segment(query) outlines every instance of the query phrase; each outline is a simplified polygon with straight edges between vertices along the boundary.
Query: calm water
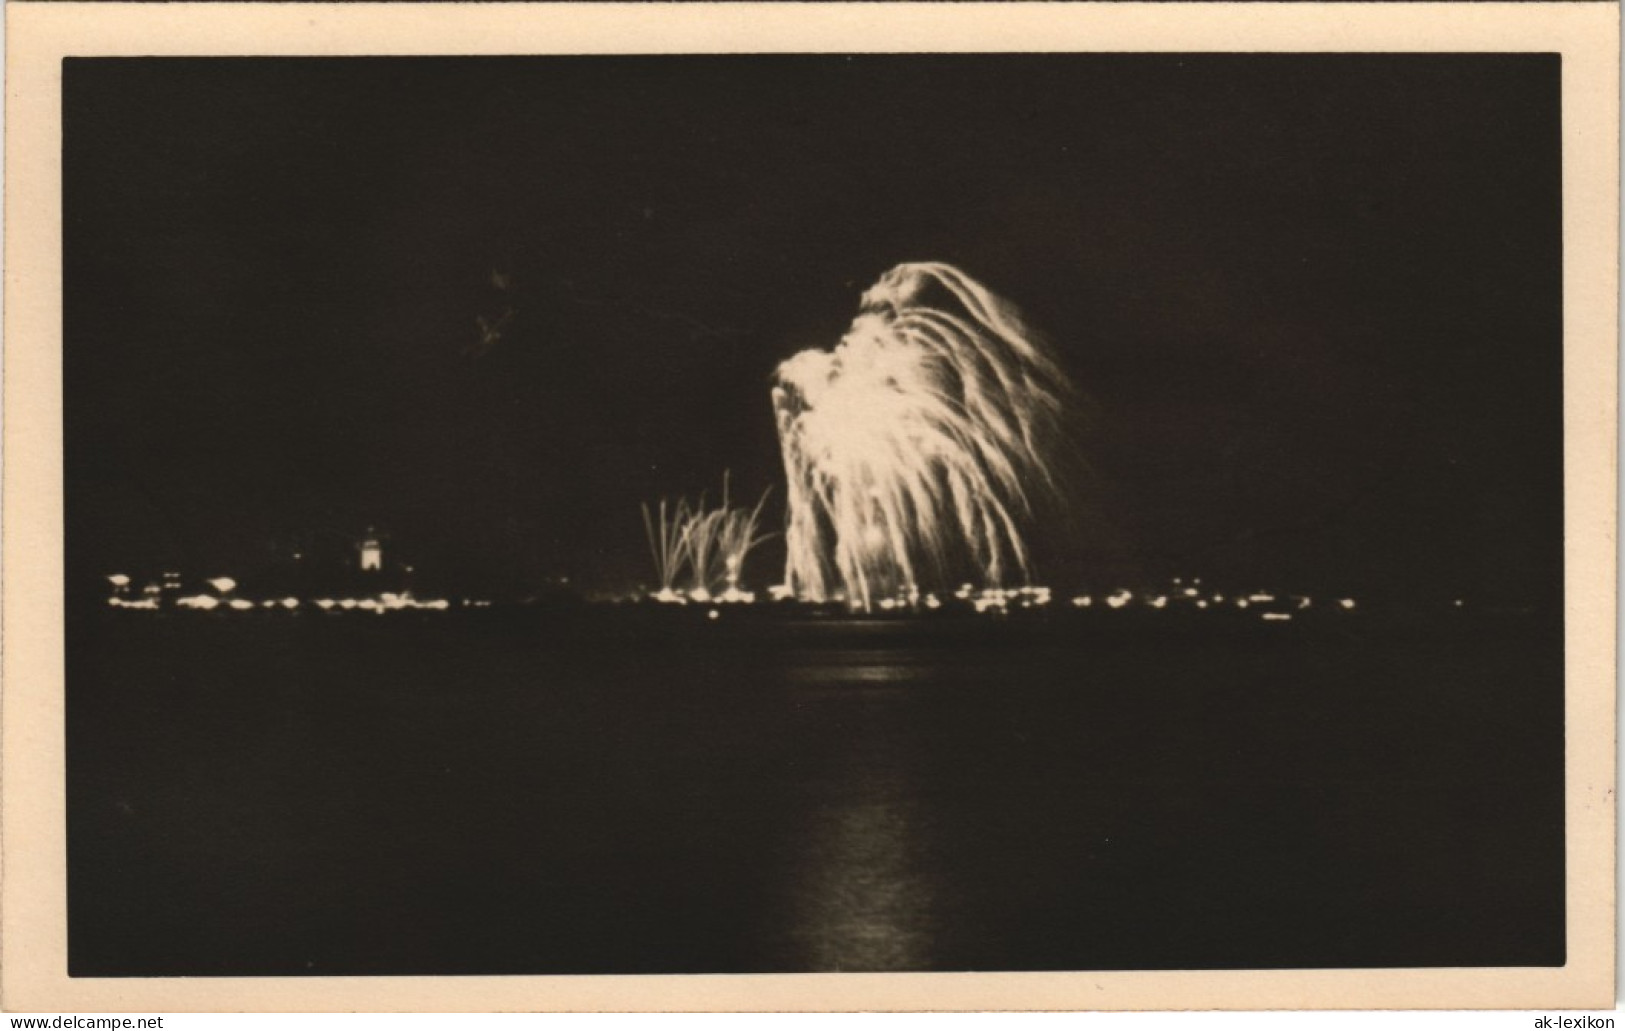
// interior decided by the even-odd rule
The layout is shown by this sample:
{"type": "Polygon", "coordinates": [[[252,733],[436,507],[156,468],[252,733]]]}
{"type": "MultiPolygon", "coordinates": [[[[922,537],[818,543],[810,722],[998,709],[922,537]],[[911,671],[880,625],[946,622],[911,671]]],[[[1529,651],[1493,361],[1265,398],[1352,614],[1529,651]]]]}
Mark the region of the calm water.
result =
{"type": "Polygon", "coordinates": [[[174,975],[1066,969],[1555,964],[1563,961],[1561,652],[1553,629],[1461,626],[1439,635],[1352,622],[1336,633],[1112,633],[1076,626],[990,628],[847,622],[657,627],[612,614],[575,618],[223,618],[105,614],[69,625],[70,966],[76,975],[174,975]]]}

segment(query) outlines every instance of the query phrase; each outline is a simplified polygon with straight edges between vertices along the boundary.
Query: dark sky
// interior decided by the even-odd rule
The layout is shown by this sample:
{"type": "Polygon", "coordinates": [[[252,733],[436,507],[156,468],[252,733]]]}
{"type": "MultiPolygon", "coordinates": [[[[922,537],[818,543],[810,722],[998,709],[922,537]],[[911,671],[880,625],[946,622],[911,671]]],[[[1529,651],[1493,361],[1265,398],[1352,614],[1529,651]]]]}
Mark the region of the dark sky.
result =
{"type": "MultiPolygon", "coordinates": [[[[1146,575],[1204,575],[1241,584],[1377,592],[1414,585],[1445,594],[1561,591],[1561,282],[1558,58],[1538,55],[1008,56],[367,59],[107,59],[65,61],[65,369],[70,577],[163,560],[205,572],[263,562],[277,542],[380,525],[423,566],[522,580],[563,573],[613,588],[645,576],[640,500],[717,490],[727,467],[740,494],[774,488],[773,529],[784,494],[767,388],[779,360],[838,339],[867,284],[900,260],[951,261],[1015,303],[1049,336],[1097,410],[1086,436],[1102,505],[1146,575]],[[482,350],[477,322],[513,307],[502,340],[482,350]]],[[[756,582],[778,579],[767,554],[756,582]]]]}

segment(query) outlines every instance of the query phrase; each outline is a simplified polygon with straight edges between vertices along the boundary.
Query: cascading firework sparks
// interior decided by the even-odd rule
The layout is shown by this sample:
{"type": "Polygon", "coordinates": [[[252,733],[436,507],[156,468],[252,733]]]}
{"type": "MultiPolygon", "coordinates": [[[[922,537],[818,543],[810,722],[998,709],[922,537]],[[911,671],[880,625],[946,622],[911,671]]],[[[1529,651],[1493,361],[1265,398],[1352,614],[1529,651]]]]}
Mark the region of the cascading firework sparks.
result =
{"type": "Polygon", "coordinates": [[[804,350],[778,367],[772,397],[788,484],[786,584],[798,597],[821,601],[843,594],[851,606],[867,609],[873,601],[974,578],[992,587],[1032,574],[1028,533],[1042,503],[1061,497],[1047,455],[1063,438],[1063,416],[1072,391],[1066,377],[1015,310],[959,269],[943,263],[906,263],[891,269],[864,295],[855,321],[833,351],[804,350]]]}

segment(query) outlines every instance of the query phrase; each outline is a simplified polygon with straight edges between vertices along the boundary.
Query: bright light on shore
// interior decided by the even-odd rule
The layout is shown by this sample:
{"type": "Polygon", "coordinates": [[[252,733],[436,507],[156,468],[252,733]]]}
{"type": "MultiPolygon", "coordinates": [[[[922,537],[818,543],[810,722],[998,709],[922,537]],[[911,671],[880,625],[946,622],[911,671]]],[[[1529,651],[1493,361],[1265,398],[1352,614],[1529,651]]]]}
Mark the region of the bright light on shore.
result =
{"type": "Polygon", "coordinates": [[[157,598],[148,598],[137,601],[126,601],[116,597],[108,599],[109,605],[117,608],[154,611],[159,608],[157,598]]]}

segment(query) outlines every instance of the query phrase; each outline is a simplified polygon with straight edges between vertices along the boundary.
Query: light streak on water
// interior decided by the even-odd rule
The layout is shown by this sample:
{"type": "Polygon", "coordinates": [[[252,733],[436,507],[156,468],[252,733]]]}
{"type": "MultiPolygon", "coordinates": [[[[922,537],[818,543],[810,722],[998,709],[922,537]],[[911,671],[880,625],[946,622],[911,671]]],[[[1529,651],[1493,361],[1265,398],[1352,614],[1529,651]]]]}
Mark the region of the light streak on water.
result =
{"type": "Polygon", "coordinates": [[[798,968],[813,971],[893,971],[930,969],[936,960],[943,887],[931,860],[938,846],[928,800],[934,794],[923,788],[930,766],[909,721],[919,698],[911,686],[931,679],[931,670],[905,651],[863,649],[858,652],[822,651],[797,668],[802,713],[816,722],[840,719],[843,724],[826,759],[823,804],[803,809],[789,830],[790,884],[786,925],[791,929],[786,944],[798,968]]]}

